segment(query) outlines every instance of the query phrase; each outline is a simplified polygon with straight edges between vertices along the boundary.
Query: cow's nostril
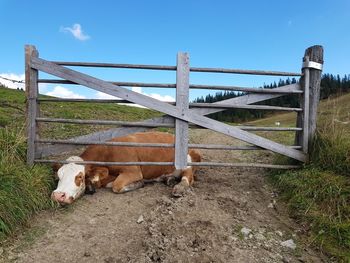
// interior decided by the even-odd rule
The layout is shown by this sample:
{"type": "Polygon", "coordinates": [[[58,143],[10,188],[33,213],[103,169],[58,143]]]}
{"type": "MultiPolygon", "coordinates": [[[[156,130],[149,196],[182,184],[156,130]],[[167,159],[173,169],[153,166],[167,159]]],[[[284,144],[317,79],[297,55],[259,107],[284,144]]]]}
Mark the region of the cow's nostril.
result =
{"type": "Polygon", "coordinates": [[[67,194],[64,192],[54,192],[52,195],[52,199],[56,201],[61,202],[65,201],[67,194]]]}

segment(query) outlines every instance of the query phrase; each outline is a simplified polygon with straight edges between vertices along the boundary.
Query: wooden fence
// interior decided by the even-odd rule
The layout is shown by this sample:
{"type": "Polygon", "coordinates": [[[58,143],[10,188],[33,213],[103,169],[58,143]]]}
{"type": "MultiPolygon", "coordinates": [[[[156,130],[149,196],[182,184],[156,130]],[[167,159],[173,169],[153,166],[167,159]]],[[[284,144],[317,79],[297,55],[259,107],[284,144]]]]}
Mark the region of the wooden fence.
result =
{"type": "Polygon", "coordinates": [[[188,53],[177,53],[177,66],[98,63],[49,61],[39,58],[38,52],[34,46],[26,45],[25,50],[25,62],[27,109],[27,126],[28,142],[27,163],[31,165],[35,163],[68,163],[64,161],[41,159],[47,156],[60,154],[82,145],[97,145],[144,147],[175,147],[175,163],[147,163],[143,162],[121,163],[81,162],[103,165],[174,165],[179,170],[189,165],[212,166],[243,166],[284,169],[297,168],[297,165],[283,165],[240,163],[215,163],[211,162],[193,163],[187,163],[187,156],[188,148],[233,150],[269,150],[284,155],[302,162],[308,162],[308,149],[315,133],[317,105],[319,100],[320,84],[323,61],[323,48],[319,46],[310,47],[305,52],[301,73],[272,71],[190,67],[188,53]],[[58,102],[135,103],[162,112],[165,116],[138,122],[129,122],[109,120],[93,120],[46,118],[40,117],[39,103],[58,102]],[[204,116],[209,114],[235,108],[248,109],[287,111],[297,112],[296,127],[272,127],[232,126],[211,119],[204,116]],[[296,76],[301,77],[298,83],[272,89],[264,89],[230,86],[204,85],[196,85],[188,83],[190,72],[209,72],[216,73],[279,76],[296,76]],[[121,82],[104,81],[66,67],[66,66],[117,68],[176,71],[176,84],[121,82]],[[38,83],[73,84],[82,85],[107,94],[121,98],[118,100],[43,98],[38,97],[38,83]],[[116,125],[122,127],[94,133],[66,140],[56,140],[39,137],[39,125],[42,122],[103,125],[116,125]],[[149,129],[156,127],[175,127],[175,144],[153,143],[136,143],[106,142],[111,138],[149,129]],[[243,141],[250,144],[243,146],[235,146],[204,144],[188,144],[188,132],[190,127],[199,127],[213,130],[243,141]],[[212,103],[189,103],[189,88],[198,89],[244,91],[246,95],[212,103]],[[176,88],[176,103],[169,103],[157,100],[122,87],[176,88]],[[287,146],[259,136],[248,131],[296,131],[295,145],[287,146]],[[253,104],[263,101],[284,96],[295,93],[300,99],[300,108],[294,108],[260,105],[253,104]],[[62,79],[39,79],[38,75],[39,70],[62,79]]]}

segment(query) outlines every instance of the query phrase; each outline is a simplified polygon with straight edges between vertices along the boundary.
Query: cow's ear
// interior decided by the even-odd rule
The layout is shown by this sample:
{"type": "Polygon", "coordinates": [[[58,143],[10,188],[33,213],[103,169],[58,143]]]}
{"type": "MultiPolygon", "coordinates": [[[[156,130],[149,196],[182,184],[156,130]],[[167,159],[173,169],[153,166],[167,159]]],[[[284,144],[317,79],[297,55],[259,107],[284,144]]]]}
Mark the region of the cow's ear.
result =
{"type": "Polygon", "coordinates": [[[79,174],[75,176],[75,182],[76,186],[77,186],[79,187],[83,182],[84,184],[85,178],[84,173],[80,172],[79,173],[79,174]]]}
{"type": "Polygon", "coordinates": [[[101,180],[108,177],[109,173],[109,171],[107,167],[95,167],[93,168],[88,170],[86,174],[88,178],[94,178],[96,176],[101,180]]]}

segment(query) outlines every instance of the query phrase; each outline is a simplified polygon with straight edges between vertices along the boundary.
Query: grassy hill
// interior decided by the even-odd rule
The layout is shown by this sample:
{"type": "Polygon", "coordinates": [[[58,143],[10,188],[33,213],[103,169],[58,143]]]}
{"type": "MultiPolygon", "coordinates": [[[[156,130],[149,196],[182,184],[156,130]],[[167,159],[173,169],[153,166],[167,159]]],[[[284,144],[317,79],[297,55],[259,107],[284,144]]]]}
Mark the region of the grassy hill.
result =
{"type": "MultiPolygon", "coordinates": [[[[76,119],[87,119],[116,120],[125,121],[123,120],[134,121],[143,120],[162,115],[162,114],[153,110],[116,104],[96,103],[68,103],[54,102],[46,103],[44,102],[40,105],[41,117],[76,119]]],[[[22,91],[5,88],[0,86],[0,127],[18,128],[24,125],[25,117],[25,93],[22,91]]],[[[78,125],[70,124],[49,124],[45,123],[41,125],[41,135],[57,139],[78,136],[99,130],[106,129],[111,126],[78,125]]]]}

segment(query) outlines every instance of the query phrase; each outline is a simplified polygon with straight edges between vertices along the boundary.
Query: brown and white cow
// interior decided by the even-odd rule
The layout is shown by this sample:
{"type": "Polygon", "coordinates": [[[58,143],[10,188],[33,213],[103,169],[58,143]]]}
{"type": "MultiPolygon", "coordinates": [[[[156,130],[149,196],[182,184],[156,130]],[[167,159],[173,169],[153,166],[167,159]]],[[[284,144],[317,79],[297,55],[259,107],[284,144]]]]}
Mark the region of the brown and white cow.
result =
{"type": "MultiPolygon", "coordinates": [[[[122,193],[137,189],[143,186],[146,181],[161,181],[176,177],[182,179],[173,189],[173,196],[179,196],[193,184],[195,168],[189,166],[183,170],[176,170],[174,166],[124,166],[120,165],[114,166],[82,165],[73,162],[84,161],[117,162],[174,162],[174,148],[137,147],[92,145],[87,148],[80,156],[73,156],[66,159],[72,163],[66,164],[59,168],[57,173],[59,180],[57,188],[52,194],[52,199],[62,204],[70,204],[84,193],[86,187],[111,187],[114,193],[122,193]]],[[[143,133],[136,133],[122,137],[118,137],[111,140],[113,142],[157,143],[174,143],[174,137],[172,134],[159,132],[145,132],[143,133]]],[[[194,150],[189,150],[188,155],[188,162],[200,162],[201,158],[200,154],[194,150]]]]}

